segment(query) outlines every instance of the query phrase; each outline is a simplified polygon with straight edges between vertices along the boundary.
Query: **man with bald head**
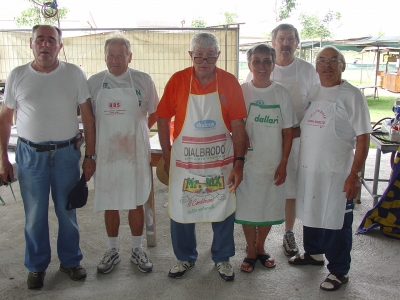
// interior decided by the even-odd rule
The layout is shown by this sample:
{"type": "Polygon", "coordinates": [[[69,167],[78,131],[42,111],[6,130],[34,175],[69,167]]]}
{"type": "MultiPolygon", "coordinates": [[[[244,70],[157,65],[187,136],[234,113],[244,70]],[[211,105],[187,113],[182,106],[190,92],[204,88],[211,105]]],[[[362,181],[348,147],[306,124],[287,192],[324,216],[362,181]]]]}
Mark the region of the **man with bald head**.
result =
{"type": "Polygon", "coordinates": [[[327,268],[330,273],[320,285],[321,289],[331,291],[338,290],[343,284],[348,283],[351,258],[350,253],[352,246],[353,199],[357,194],[360,188],[360,175],[369,149],[369,136],[371,129],[369,111],[365,98],[358,89],[342,79],[342,73],[345,69],[346,65],[344,57],[340,51],[332,46],[326,46],[319,51],[316,60],[316,68],[321,83],[314,86],[308,99],[307,109],[301,125],[300,148],[296,210],[297,216],[303,223],[303,242],[305,252],[292,257],[288,263],[295,265],[324,265],[324,254],[329,262],[327,268]]]}

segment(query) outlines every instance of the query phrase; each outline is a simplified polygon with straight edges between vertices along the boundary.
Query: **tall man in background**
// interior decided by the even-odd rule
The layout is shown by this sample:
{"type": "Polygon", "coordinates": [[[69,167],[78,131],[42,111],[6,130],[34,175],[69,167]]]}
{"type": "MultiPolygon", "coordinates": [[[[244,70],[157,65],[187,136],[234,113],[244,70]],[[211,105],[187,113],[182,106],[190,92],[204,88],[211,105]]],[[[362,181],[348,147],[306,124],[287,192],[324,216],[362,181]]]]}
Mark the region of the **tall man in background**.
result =
{"type": "MultiPolygon", "coordinates": [[[[276,52],[276,62],[275,67],[271,75],[271,80],[274,81],[288,89],[291,95],[298,121],[301,122],[304,116],[306,100],[312,87],[319,82],[318,76],[313,65],[295,56],[295,52],[300,41],[299,34],[296,28],[290,24],[281,24],[272,30],[271,37],[272,45],[276,52]]],[[[283,245],[285,255],[292,256],[299,252],[294,236],[293,229],[296,217],[295,203],[296,195],[297,178],[296,174],[298,165],[299,149],[300,142],[299,138],[294,138],[287,166],[286,189],[285,226],[285,233],[283,237],[283,245]]],[[[252,77],[250,73],[246,81],[250,81],[252,77]]]]}
{"type": "Polygon", "coordinates": [[[67,196],[79,180],[80,174],[79,164],[81,152],[76,143],[76,137],[79,131],[77,115],[77,105],[80,108],[86,142],[85,157],[82,168],[87,182],[91,178],[95,170],[95,162],[91,157],[95,155],[95,126],[90,99],[90,95],[85,75],[79,67],[59,60],[58,55],[63,46],[61,29],[47,25],[35,25],[32,30],[30,44],[34,57],[33,62],[15,68],[8,76],[4,102],[0,114],[0,177],[5,182],[14,178],[13,169],[7,154],[7,147],[13,122],[14,109],[18,111],[17,124],[19,138],[16,150],[16,160],[18,167],[18,178],[26,217],[25,230],[26,247],[25,256],[25,265],[29,272],[27,281],[28,289],[42,288],[46,270],[51,260],[50,240],[48,219],[49,193],[51,193],[59,226],[57,244],[57,251],[60,262],[60,271],[67,273],[73,281],[86,278],[86,271],[80,264],[82,254],[79,245],[79,232],[75,209],[66,210],[67,196]]]}

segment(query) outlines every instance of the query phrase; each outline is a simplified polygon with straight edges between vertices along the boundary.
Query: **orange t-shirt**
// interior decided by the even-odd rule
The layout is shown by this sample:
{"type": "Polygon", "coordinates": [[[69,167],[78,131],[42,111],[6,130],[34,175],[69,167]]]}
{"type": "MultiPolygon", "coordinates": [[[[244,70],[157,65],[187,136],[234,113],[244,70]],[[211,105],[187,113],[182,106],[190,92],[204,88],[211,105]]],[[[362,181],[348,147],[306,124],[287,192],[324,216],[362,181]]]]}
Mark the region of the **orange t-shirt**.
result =
{"type": "MultiPolygon", "coordinates": [[[[202,86],[194,76],[194,71],[193,67],[189,67],[172,75],[166,86],[162,97],[157,108],[157,116],[164,118],[169,119],[175,116],[173,137],[176,138],[182,129],[186,114],[190,88],[190,79],[193,74],[191,94],[202,95],[215,92],[217,88],[217,84],[216,75],[206,86],[202,86]]],[[[241,119],[246,118],[247,112],[241,87],[235,76],[221,69],[216,68],[218,83],[218,91],[221,107],[222,114],[225,124],[229,131],[231,130],[230,121],[237,119],[241,119]]]]}

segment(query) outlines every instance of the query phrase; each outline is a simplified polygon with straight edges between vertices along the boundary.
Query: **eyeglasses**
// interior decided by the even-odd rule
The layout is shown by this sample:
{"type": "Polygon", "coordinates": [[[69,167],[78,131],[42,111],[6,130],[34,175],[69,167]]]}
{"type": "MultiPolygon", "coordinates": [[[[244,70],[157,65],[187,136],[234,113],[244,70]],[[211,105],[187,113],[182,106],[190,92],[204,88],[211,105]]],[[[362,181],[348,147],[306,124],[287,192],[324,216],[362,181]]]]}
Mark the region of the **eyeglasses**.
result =
{"type": "Polygon", "coordinates": [[[197,64],[201,64],[205,61],[207,61],[208,64],[215,64],[218,58],[219,57],[205,57],[207,58],[199,57],[193,57],[193,61],[197,64]]]}
{"type": "Polygon", "coordinates": [[[252,66],[255,67],[259,67],[261,64],[266,66],[269,67],[274,63],[271,60],[267,59],[261,61],[261,60],[256,59],[256,60],[251,61],[252,66]]]}
{"type": "Polygon", "coordinates": [[[328,60],[326,59],[318,59],[316,60],[316,64],[320,66],[325,66],[328,62],[330,66],[337,66],[338,64],[343,62],[343,61],[336,58],[332,58],[328,60]]]}
{"type": "Polygon", "coordinates": [[[296,38],[292,37],[285,38],[283,37],[278,37],[276,40],[280,43],[284,43],[285,41],[289,44],[292,44],[296,42],[297,40],[296,38]]]}
{"type": "Polygon", "coordinates": [[[113,54],[109,55],[106,56],[108,60],[122,60],[127,56],[123,55],[119,54],[120,55],[111,55],[113,54]]]}

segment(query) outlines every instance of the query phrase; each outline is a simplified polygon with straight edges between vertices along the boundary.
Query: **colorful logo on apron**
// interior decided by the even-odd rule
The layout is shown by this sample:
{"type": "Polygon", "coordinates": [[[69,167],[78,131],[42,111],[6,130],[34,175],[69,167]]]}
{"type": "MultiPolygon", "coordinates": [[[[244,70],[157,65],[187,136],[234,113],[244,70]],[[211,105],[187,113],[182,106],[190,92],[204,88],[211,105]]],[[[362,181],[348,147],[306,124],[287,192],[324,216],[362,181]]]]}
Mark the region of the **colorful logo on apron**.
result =
{"type": "Polygon", "coordinates": [[[215,201],[219,200],[220,201],[226,200],[224,180],[224,176],[212,176],[214,177],[203,178],[204,181],[196,180],[193,178],[186,178],[183,183],[181,203],[185,205],[188,210],[188,214],[194,213],[206,210],[210,210],[214,208],[215,201]]]}
{"type": "Polygon", "coordinates": [[[109,110],[104,110],[104,114],[107,115],[124,115],[126,111],[125,109],[121,109],[122,107],[121,102],[109,102],[108,105],[109,110]]]}
{"type": "Polygon", "coordinates": [[[215,129],[216,125],[216,121],[212,120],[199,120],[201,121],[197,121],[194,125],[194,129],[197,130],[208,130],[215,129]]]}
{"type": "Polygon", "coordinates": [[[326,119],[327,117],[324,111],[317,109],[317,110],[310,114],[310,115],[307,121],[307,125],[315,126],[319,126],[321,128],[325,126],[326,119]]]}
{"type": "Polygon", "coordinates": [[[265,123],[274,124],[278,124],[279,119],[277,118],[279,117],[275,118],[268,116],[270,115],[266,115],[263,117],[262,118],[260,114],[257,115],[259,116],[255,117],[254,121],[256,122],[265,123]]]}

